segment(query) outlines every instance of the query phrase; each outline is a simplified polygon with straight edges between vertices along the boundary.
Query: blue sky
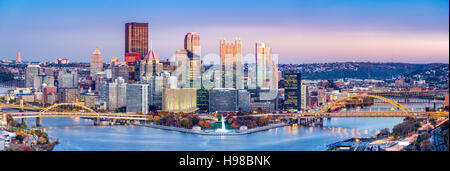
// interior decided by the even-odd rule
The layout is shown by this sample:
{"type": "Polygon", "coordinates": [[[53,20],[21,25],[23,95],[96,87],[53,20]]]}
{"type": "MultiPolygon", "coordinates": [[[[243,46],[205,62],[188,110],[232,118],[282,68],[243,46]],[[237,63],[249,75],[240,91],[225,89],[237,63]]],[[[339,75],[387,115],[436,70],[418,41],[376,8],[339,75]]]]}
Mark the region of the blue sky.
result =
{"type": "Polygon", "coordinates": [[[173,53],[183,47],[183,39],[186,32],[195,31],[201,35],[202,55],[219,52],[219,40],[224,38],[230,41],[238,37],[243,40],[243,54],[253,53],[256,41],[264,41],[272,47],[274,52],[280,55],[280,63],[297,63],[355,61],[411,62],[416,63],[441,62],[448,63],[449,47],[449,0],[398,0],[394,1],[380,0],[228,0],[89,0],[0,0],[0,59],[14,59],[17,51],[21,52],[24,60],[42,61],[65,57],[73,61],[88,62],[91,54],[98,45],[106,61],[116,56],[123,60],[124,48],[124,22],[148,22],[150,26],[150,37],[153,41],[153,48],[162,59],[170,58],[173,53]]]}

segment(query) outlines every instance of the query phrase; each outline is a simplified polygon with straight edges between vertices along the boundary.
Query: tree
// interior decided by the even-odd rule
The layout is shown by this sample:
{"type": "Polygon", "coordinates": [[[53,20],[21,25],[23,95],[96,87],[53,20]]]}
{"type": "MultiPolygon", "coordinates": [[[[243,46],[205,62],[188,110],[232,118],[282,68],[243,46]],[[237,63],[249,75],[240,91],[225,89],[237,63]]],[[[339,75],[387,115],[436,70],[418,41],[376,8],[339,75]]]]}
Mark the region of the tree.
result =
{"type": "Polygon", "coordinates": [[[193,125],[197,125],[199,123],[200,119],[198,116],[194,116],[194,118],[193,116],[191,120],[193,125]]]}
{"type": "Polygon", "coordinates": [[[190,128],[191,124],[190,126],[190,122],[189,119],[186,118],[182,118],[181,121],[181,126],[186,128],[190,128]]]}
{"type": "Polygon", "coordinates": [[[154,120],[153,119],[153,115],[148,115],[147,119],[150,121],[154,120]]]}
{"type": "Polygon", "coordinates": [[[160,116],[156,116],[152,119],[155,121],[159,121],[160,120],[160,116]]]}

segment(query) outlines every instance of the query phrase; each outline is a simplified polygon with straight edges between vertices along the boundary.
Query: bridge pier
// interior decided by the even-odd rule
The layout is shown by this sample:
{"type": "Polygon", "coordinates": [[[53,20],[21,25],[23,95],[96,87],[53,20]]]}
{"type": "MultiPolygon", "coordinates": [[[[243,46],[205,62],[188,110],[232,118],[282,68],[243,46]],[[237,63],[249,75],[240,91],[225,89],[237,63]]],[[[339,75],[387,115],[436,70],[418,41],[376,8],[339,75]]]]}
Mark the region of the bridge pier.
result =
{"type": "Polygon", "coordinates": [[[100,118],[95,118],[94,120],[94,124],[95,126],[99,126],[100,124],[100,118]]]}
{"type": "Polygon", "coordinates": [[[36,120],[36,127],[41,127],[42,125],[42,118],[41,117],[37,117],[36,120]]]}
{"type": "Polygon", "coordinates": [[[21,121],[21,123],[26,125],[27,123],[27,118],[22,118],[21,121]]]}

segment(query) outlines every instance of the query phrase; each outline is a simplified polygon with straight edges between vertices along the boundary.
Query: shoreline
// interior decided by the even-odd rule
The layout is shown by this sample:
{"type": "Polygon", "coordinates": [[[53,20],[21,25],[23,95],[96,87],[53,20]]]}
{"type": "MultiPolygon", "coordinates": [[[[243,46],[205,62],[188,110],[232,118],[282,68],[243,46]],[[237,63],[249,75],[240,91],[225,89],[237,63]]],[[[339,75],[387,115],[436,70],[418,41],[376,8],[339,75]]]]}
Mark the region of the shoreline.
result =
{"type": "Polygon", "coordinates": [[[193,134],[211,136],[234,136],[245,135],[254,133],[268,130],[289,125],[288,123],[279,123],[261,127],[254,128],[243,131],[237,130],[239,131],[234,132],[224,133],[217,133],[212,130],[212,132],[206,132],[203,130],[195,130],[183,128],[173,127],[168,126],[158,125],[152,123],[148,124],[135,124],[133,125],[147,127],[165,130],[174,131],[193,134]]]}

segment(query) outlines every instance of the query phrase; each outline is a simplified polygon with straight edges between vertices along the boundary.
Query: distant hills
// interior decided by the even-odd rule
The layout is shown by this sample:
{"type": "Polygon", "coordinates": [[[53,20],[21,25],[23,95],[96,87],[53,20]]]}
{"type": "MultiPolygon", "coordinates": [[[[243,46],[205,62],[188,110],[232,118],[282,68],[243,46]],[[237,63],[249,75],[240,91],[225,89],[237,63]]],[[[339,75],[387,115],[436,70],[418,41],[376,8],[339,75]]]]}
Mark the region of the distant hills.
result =
{"type": "Polygon", "coordinates": [[[293,69],[298,71],[302,73],[302,79],[312,80],[323,79],[338,79],[343,78],[366,79],[375,79],[384,80],[399,76],[410,77],[417,74],[424,74],[428,71],[433,70],[439,70],[434,75],[428,74],[431,77],[445,77],[445,74],[448,79],[448,70],[449,64],[434,63],[432,64],[418,64],[396,63],[380,63],[348,62],[342,63],[329,63],[307,64],[280,64],[280,70],[288,71],[293,69]]]}

